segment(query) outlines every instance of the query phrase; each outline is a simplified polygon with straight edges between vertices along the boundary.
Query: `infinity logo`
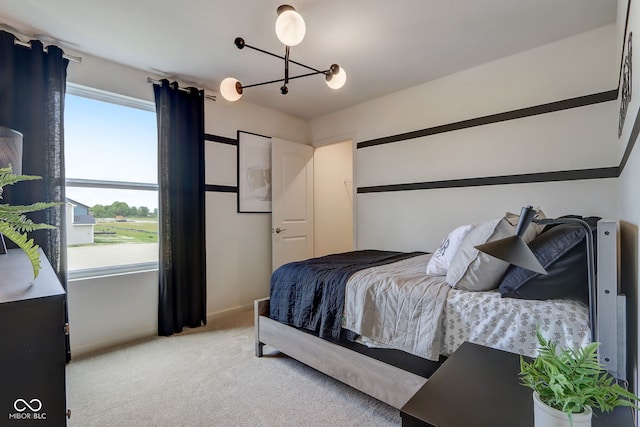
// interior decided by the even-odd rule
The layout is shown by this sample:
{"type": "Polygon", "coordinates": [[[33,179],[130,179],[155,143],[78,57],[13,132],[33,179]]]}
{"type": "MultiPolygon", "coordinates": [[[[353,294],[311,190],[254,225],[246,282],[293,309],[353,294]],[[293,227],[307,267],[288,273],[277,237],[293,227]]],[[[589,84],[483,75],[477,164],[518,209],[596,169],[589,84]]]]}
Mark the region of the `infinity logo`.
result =
{"type": "Polygon", "coordinates": [[[21,412],[25,411],[27,408],[34,412],[39,412],[42,407],[42,402],[38,399],[32,399],[28,402],[22,398],[18,398],[14,403],[14,407],[16,411],[21,412]]]}

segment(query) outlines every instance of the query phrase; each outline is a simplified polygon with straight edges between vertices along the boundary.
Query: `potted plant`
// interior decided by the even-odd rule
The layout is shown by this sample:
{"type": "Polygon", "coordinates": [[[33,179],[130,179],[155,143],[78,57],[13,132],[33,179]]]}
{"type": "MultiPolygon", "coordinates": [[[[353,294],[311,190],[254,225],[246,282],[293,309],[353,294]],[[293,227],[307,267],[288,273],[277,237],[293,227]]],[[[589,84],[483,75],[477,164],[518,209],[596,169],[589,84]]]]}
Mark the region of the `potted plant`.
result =
{"type": "Polygon", "coordinates": [[[580,348],[558,350],[556,344],[545,339],[538,328],[536,333],[540,345],[537,357],[530,363],[520,356],[520,376],[523,384],[533,390],[535,427],[550,426],[591,426],[592,407],[604,412],[610,412],[617,406],[628,406],[637,408],[636,403],[639,398],[619,385],[613,376],[607,373],[598,361],[597,350],[600,343],[596,342],[580,348]]]}
{"type": "MultiPolygon", "coordinates": [[[[0,203],[0,234],[14,242],[17,246],[23,250],[28,257],[33,267],[34,278],[37,277],[41,267],[40,262],[40,256],[38,252],[39,246],[34,243],[33,239],[28,239],[26,233],[42,229],[55,229],[56,227],[51,225],[35,223],[26,217],[24,213],[34,212],[58,205],[60,203],[50,203],[39,202],[28,205],[17,205],[13,206],[0,203]]],[[[42,178],[38,176],[28,175],[13,175],[12,166],[4,168],[0,168],[0,199],[2,199],[3,187],[7,185],[12,185],[21,181],[40,179],[42,178]]]]}

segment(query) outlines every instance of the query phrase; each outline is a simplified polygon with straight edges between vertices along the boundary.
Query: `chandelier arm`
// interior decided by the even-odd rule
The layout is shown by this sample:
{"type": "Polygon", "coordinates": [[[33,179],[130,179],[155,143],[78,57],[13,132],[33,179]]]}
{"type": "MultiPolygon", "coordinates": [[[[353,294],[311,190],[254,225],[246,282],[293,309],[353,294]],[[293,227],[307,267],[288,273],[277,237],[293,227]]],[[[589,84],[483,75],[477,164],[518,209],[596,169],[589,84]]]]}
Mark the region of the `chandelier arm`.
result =
{"type": "Polygon", "coordinates": [[[288,84],[289,80],[289,59],[290,47],[286,45],[285,49],[284,70],[284,75],[285,75],[284,79],[284,83],[285,87],[288,84]]]}
{"type": "MultiPolygon", "coordinates": [[[[244,43],[243,46],[260,52],[280,59],[285,60],[286,60],[286,58],[280,55],[264,50],[248,44],[244,43]]],[[[301,63],[293,60],[289,59],[289,62],[308,69],[316,72],[317,73],[322,73],[326,74],[330,71],[329,70],[325,71],[322,71],[310,66],[301,63]]]]}
{"type": "MultiPolygon", "coordinates": [[[[244,89],[259,86],[276,83],[285,81],[284,77],[283,79],[279,79],[258,83],[247,85],[242,85],[243,90],[244,89]]],[[[300,75],[289,77],[288,80],[292,80],[300,78],[314,75],[319,74],[324,74],[326,75],[331,70],[327,70],[323,71],[317,71],[300,75]]]]}
{"type": "Polygon", "coordinates": [[[314,75],[319,74],[325,74],[325,75],[331,71],[329,70],[328,70],[320,71],[322,70],[318,70],[313,72],[295,76],[291,77],[290,75],[289,80],[292,80],[300,78],[314,75]]]}
{"type": "Polygon", "coordinates": [[[303,67],[313,71],[317,74],[321,73],[325,73],[325,74],[329,72],[328,70],[326,71],[322,71],[317,69],[313,67],[308,66],[299,62],[289,59],[289,62],[303,67]]]}

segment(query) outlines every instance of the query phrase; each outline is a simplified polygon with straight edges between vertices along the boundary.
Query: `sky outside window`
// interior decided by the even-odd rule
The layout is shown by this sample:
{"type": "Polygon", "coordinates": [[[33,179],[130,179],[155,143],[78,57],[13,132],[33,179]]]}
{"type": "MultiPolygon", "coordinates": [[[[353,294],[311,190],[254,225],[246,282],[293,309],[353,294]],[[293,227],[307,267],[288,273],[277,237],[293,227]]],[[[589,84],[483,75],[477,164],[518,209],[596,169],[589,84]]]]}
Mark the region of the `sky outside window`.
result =
{"type": "MultiPolygon", "coordinates": [[[[65,157],[66,177],[72,179],[87,179],[113,181],[147,183],[157,183],[157,145],[156,116],[155,112],[110,103],[68,94],[65,100],[65,157]]],[[[123,201],[132,206],[146,206],[152,211],[158,207],[157,191],[134,191],[118,190],[102,191],[94,189],[67,187],[67,196],[85,205],[92,206],[98,204],[109,205],[115,201],[123,201]]]]}

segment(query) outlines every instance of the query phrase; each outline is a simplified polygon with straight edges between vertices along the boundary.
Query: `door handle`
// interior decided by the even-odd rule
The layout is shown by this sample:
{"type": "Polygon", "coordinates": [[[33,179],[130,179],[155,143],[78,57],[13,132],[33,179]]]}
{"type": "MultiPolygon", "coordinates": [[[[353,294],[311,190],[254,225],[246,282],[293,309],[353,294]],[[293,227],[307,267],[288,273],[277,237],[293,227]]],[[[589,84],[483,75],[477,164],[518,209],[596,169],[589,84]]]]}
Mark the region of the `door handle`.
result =
{"type": "Polygon", "coordinates": [[[278,227],[275,230],[275,232],[279,234],[280,233],[287,230],[288,229],[282,229],[278,227]]]}

